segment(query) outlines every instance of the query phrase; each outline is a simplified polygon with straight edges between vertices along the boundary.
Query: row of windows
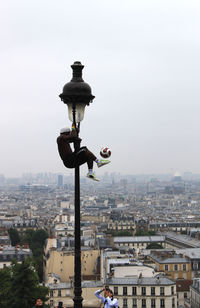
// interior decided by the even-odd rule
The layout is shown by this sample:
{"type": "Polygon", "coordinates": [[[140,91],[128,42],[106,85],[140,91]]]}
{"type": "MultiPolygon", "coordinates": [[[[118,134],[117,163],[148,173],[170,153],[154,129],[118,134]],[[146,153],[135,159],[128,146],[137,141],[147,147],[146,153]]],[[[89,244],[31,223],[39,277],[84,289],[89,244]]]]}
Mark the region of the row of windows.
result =
{"type": "MultiPolygon", "coordinates": [[[[185,271],[186,271],[187,267],[186,264],[183,264],[181,269],[181,265],[179,265],[179,269],[185,271]]],[[[174,271],[177,271],[178,269],[178,264],[175,264],[173,267],[174,271]]],[[[165,265],[165,271],[168,271],[169,269],[169,265],[165,265]]]]}
{"type": "MultiPolygon", "coordinates": [[[[59,290],[56,292],[55,290],[51,290],[50,293],[50,297],[61,297],[62,295],[61,290],[59,290]]],[[[65,296],[69,296],[70,293],[69,290],[65,290],[65,296]]]]}
{"type": "MultiPolygon", "coordinates": [[[[184,292],[184,298],[187,298],[188,297],[187,292],[184,292]]],[[[177,297],[178,299],[180,295],[177,293],[177,297]]],[[[181,296],[182,298],[182,295],[181,296]]]]}
{"type": "Polygon", "coordinates": [[[23,260],[27,257],[31,255],[18,254],[8,255],[3,254],[5,255],[0,255],[0,261],[11,260],[15,259],[19,260],[23,260]]]}
{"type": "MultiPolygon", "coordinates": [[[[156,301],[155,299],[151,299],[151,306],[148,305],[148,307],[147,306],[147,302],[146,299],[142,299],[141,308],[156,308],[156,307],[159,308],[165,308],[165,299],[160,299],[160,305],[156,305],[156,301]]],[[[132,299],[132,308],[139,308],[137,299],[132,299]]],[[[123,308],[129,307],[128,306],[128,301],[125,297],[123,300],[123,308]]],[[[174,308],[175,306],[175,298],[172,298],[172,306],[170,307],[174,308]]]]}
{"type": "MultiPolygon", "coordinates": [[[[137,287],[132,287],[132,294],[129,294],[130,295],[143,295],[143,296],[147,295],[146,288],[147,287],[142,287],[141,290],[141,294],[137,294],[139,293],[137,289],[137,287]]],[[[162,296],[165,295],[165,287],[160,287],[160,294],[158,295],[162,296]]],[[[156,287],[151,287],[151,292],[152,293],[148,294],[153,296],[156,295],[155,288],[156,287]]],[[[128,288],[124,286],[123,289],[123,295],[128,295],[128,289],[128,288]]],[[[118,287],[114,287],[114,295],[118,295],[118,287]]],[[[172,286],[171,289],[171,295],[175,294],[174,293],[174,286],[172,286]]]]}
{"type": "Polygon", "coordinates": [[[110,230],[118,231],[125,230],[130,230],[134,231],[134,229],[135,231],[134,226],[128,225],[130,226],[111,226],[107,228],[110,230]]]}
{"type": "Polygon", "coordinates": [[[112,225],[121,225],[119,226],[124,225],[126,226],[127,225],[134,225],[134,222],[130,221],[126,222],[128,221],[118,221],[120,222],[116,221],[118,222],[111,222],[110,221],[109,226],[112,225]]]}
{"type": "MultiPolygon", "coordinates": [[[[120,246],[125,246],[138,247],[145,246],[145,247],[150,244],[152,244],[150,242],[146,243],[134,243],[130,242],[132,243],[114,243],[117,244],[120,246]]],[[[163,243],[160,242],[156,243],[161,245],[163,243]]]]}
{"type": "MultiPolygon", "coordinates": [[[[51,290],[50,293],[50,297],[53,297],[55,295],[56,297],[55,293],[56,292],[51,290]]],[[[61,290],[58,290],[57,296],[60,297],[61,297],[61,290]]]]}

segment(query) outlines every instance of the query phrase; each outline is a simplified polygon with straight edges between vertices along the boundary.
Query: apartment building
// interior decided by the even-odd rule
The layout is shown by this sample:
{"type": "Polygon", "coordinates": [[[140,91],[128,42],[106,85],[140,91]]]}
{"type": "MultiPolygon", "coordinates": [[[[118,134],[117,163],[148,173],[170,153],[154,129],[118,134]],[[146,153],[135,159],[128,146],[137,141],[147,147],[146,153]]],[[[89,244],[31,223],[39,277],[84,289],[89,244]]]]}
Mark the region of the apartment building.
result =
{"type": "Polygon", "coordinates": [[[28,247],[24,247],[16,246],[17,247],[9,246],[4,246],[0,248],[0,270],[4,268],[5,267],[9,267],[14,259],[17,260],[18,263],[22,263],[26,258],[32,256],[32,252],[31,251],[28,247]]]}
{"type": "Polygon", "coordinates": [[[135,226],[134,217],[132,216],[122,216],[122,217],[118,214],[111,214],[108,223],[108,230],[120,231],[124,231],[124,230],[132,232],[132,233],[135,232],[136,227],[135,226]]]}
{"type": "Polygon", "coordinates": [[[191,280],[192,278],[192,272],[191,263],[189,259],[180,255],[176,255],[174,252],[158,251],[159,252],[154,251],[150,256],[150,259],[154,261],[156,270],[159,272],[164,272],[166,276],[167,276],[171,279],[175,280],[180,279],[184,279],[191,280]]]}
{"type": "MultiPolygon", "coordinates": [[[[57,307],[59,302],[62,301],[64,306],[67,307],[74,307],[74,301],[73,303],[74,294],[73,285],[73,281],[62,283],[61,284],[58,280],[56,283],[50,283],[45,285],[48,286],[50,291],[49,296],[48,304],[50,304],[50,307],[57,307]]],[[[94,292],[98,289],[104,288],[102,282],[98,281],[82,281],[82,295],[83,299],[82,306],[85,308],[98,308],[102,307],[102,303],[95,297],[94,292]]]]}
{"type": "MultiPolygon", "coordinates": [[[[59,242],[55,239],[48,239],[45,251],[44,262],[44,281],[48,283],[48,278],[51,273],[57,274],[60,278],[61,282],[68,282],[74,275],[74,252],[73,248],[60,247],[59,249],[57,246],[59,242]],[[48,242],[52,242],[50,244],[48,242]]],[[[87,248],[82,248],[81,255],[81,266],[82,264],[81,270],[83,276],[93,276],[98,277],[98,263],[100,255],[100,250],[91,249],[86,247],[87,248]]]]}
{"type": "Polygon", "coordinates": [[[175,282],[168,278],[163,276],[151,277],[140,277],[138,278],[113,278],[107,279],[107,283],[114,293],[114,296],[118,298],[119,302],[119,306],[125,308],[177,308],[176,287],[175,282]]]}
{"type": "Polygon", "coordinates": [[[189,301],[190,299],[190,287],[193,283],[193,281],[191,280],[187,280],[185,279],[183,280],[180,279],[176,281],[177,299],[177,305],[181,307],[185,307],[185,301],[189,301]]]}
{"type": "Polygon", "coordinates": [[[193,282],[193,285],[191,285],[190,290],[190,302],[191,306],[189,307],[194,308],[200,307],[200,278],[195,278],[193,282]]]}

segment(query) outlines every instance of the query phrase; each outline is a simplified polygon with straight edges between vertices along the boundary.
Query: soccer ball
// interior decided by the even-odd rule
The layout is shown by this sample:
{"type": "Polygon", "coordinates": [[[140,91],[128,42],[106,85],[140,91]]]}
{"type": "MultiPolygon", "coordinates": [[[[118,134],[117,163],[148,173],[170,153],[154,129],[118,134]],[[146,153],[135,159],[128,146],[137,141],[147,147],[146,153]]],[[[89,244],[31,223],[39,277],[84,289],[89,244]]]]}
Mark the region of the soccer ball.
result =
{"type": "Polygon", "coordinates": [[[111,150],[107,147],[103,147],[100,152],[101,157],[105,158],[109,158],[111,155],[111,150]]]}

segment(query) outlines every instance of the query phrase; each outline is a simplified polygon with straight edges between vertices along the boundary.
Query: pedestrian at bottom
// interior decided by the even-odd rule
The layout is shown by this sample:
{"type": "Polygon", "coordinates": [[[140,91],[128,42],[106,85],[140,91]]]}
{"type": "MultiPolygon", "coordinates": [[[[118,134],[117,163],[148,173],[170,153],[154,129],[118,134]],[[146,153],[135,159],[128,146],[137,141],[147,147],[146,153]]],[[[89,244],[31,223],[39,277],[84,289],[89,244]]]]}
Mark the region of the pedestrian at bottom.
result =
{"type": "Polygon", "coordinates": [[[116,298],[113,298],[113,292],[112,290],[108,288],[106,288],[98,290],[94,293],[96,297],[100,299],[104,305],[104,308],[108,308],[112,307],[119,308],[118,301],[116,298]],[[104,296],[101,295],[102,292],[104,292],[104,296]]]}
{"type": "Polygon", "coordinates": [[[43,303],[43,302],[39,297],[36,301],[35,306],[34,304],[33,308],[43,308],[48,307],[44,304],[43,303]]]}
{"type": "Polygon", "coordinates": [[[64,303],[60,301],[58,304],[57,308],[64,308],[63,304],[64,303]]]}

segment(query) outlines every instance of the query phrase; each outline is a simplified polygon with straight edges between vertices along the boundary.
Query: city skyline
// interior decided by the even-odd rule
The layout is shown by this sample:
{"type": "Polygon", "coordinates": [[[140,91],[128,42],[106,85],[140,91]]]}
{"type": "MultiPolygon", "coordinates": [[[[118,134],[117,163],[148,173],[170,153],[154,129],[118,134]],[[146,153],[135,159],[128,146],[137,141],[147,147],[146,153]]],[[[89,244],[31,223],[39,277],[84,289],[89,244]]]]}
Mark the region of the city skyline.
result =
{"type": "MultiPolygon", "coordinates": [[[[199,34],[200,20],[200,3],[196,1],[136,1],[101,1],[67,2],[62,0],[57,3],[46,0],[42,2],[21,0],[16,3],[10,0],[1,4],[0,32],[2,39],[0,63],[2,72],[0,85],[1,109],[0,123],[1,153],[0,173],[8,177],[16,177],[25,172],[37,173],[49,171],[66,175],[73,174],[73,170],[66,169],[59,158],[56,141],[60,128],[71,124],[68,119],[67,107],[61,102],[59,96],[65,83],[71,80],[71,64],[75,61],[81,61],[84,66],[83,79],[90,85],[95,96],[94,102],[85,110],[85,117],[81,125],[82,145],[86,145],[98,156],[101,147],[108,145],[112,150],[111,164],[99,170],[95,165],[95,172],[100,175],[106,172],[119,172],[123,174],[148,174],[184,172],[188,170],[194,173],[200,173],[199,158],[200,153],[199,134],[200,125],[198,117],[200,110],[199,76],[200,66],[199,56],[200,48],[199,34]]],[[[85,166],[81,168],[81,175],[86,174],[88,168],[85,166]]]]}

